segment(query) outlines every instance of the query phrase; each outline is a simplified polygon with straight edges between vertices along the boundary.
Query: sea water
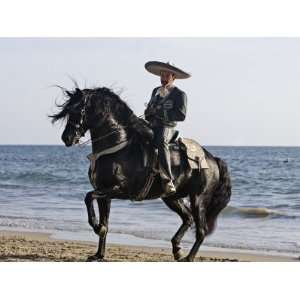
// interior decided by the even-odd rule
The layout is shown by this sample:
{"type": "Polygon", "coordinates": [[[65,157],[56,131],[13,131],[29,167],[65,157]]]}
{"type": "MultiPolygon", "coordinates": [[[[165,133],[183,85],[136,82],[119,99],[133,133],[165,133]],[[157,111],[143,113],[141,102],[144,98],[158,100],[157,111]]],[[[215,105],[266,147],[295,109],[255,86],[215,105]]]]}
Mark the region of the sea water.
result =
{"type": "MultiPolygon", "coordinates": [[[[209,146],[207,149],[215,156],[221,157],[228,165],[232,180],[232,196],[228,207],[220,214],[215,232],[204,240],[204,246],[240,249],[250,249],[263,252],[270,251],[300,254],[300,147],[231,147],[209,146]]],[[[87,216],[84,200],[85,194],[92,189],[87,176],[89,162],[86,157],[91,150],[89,146],[67,148],[63,146],[4,146],[0,147],[0,230],[9,230],[50,232],[56,237],[78,240],[96,241],[97,237],[87,223],[87,216]]],[[[153,246],[170,246],[171,238],[181,224],[180,217],[167,208],[161,200],[134,202],[114,199],[112,203],[108,241],[114,243],[153,246]]],[[[194,232],[192,228],[184,238],[184,247],[190,247],[194,240],[194,232]]]]}

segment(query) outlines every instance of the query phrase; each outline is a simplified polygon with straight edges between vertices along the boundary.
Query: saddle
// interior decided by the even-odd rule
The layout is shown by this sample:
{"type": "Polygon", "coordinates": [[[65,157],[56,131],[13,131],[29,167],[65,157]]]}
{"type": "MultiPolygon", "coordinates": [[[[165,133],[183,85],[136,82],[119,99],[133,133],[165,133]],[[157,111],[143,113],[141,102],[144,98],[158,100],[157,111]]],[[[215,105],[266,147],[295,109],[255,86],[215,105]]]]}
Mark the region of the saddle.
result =
{"type": "MultiPolygon", "coordinates": [[[[197,170],[200,172],[201,169],[205,169],[209,168],[205,158],[205,153],[203,149],[199,144],[194,141],[190,139],[182,138],[178,138],[179,134],[179,131],[175,131],[169,143],[169,149],[171,154],[171,163],[172,167],[180,166],[183,157],[188,166],[188,168],[192,170],[197,170]]],[[[143,161],[143,166],[148,170],[149,174],[144,186],[141,190],[139,194],[137,195],[136,200],[141,200],[145,198],[149,191],[153,183],[156,176],[161,174],[158,161],[158,150],[153,147],[149,148],[142,145],[144,154],[143,161]]]]}

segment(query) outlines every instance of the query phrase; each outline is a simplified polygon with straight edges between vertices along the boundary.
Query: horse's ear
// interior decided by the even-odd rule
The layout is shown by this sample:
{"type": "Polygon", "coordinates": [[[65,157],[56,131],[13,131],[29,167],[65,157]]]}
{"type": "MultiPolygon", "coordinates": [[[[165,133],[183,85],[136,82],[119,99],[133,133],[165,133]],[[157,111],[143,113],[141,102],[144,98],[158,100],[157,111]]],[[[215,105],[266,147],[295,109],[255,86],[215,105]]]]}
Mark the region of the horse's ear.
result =
{"type": "Polygon", "coordinates": [[[73,95],[71,92],[67,91],[66,90],[66,94],[70,97],[74,96],[73,95]]]}
{"type": "Polygon", "coordinates": [[[82,95],[82,91],[78,88],[76,88],[75,91],[76,94],[81,95],[82,95]]]}

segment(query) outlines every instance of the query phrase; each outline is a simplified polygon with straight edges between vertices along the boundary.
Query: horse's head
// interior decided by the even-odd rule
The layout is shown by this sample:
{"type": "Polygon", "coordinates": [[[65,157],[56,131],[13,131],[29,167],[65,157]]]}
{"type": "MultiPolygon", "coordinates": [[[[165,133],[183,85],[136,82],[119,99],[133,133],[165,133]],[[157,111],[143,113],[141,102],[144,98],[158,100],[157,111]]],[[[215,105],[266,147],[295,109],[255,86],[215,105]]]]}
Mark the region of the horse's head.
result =
{"type": "Polygon", "coordinates": [[[50,116],[53,122],[60,120],[67,120],[66,125],[62,135],[62,139],[66,146],[71,146],[79,142],[79,139],[85,134],[87,130],[96,130],[98,135],[103,134],[107,136],[111,133],[122,136],[127,134],[126,130],[132,129],[146,139],[150,139],[153,134],[151,129],[147,126],[138,118],[134,114],[128,106],[117,94],[113,93],[110,89],[103,87],[104,88],[85,89],[81,90],[78,88],[72,91],[65,91],[66,101],[61,105],[57,105],[61,110],[56,114],[50,116]]]}
{"type": "Polygon", "coordinates": [[[78,143],[80,138],[85,135],[86,132],[89,128],[88,120],[87,116],[87,112],[89,104],[89,98],[87,93],[83,90],[77,88],[73,91],[64,91],[67,98],[67,101],[61,105],[56,105],[62,110],[56,114],[50,116],[52,119],[52,123],[62,119],[67,121],[66,125],[61,137],[66,146],[68,147],[78,143]]]}

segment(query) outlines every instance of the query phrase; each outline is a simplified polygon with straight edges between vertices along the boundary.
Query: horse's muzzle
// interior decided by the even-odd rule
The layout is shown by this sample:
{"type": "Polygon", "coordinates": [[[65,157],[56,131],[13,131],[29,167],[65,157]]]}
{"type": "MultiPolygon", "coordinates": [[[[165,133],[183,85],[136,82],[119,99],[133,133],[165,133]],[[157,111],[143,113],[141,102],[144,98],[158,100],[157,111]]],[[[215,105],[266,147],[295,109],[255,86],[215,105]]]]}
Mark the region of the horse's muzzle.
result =
{"type": "Polygon", "coordinates": [[[74,143],[74,139],[76,138],[71,135],[66,133],[66,131],[64,131],[61,138],[64,143],[66,147],[69,147],[73,145],[74,143]]]}

